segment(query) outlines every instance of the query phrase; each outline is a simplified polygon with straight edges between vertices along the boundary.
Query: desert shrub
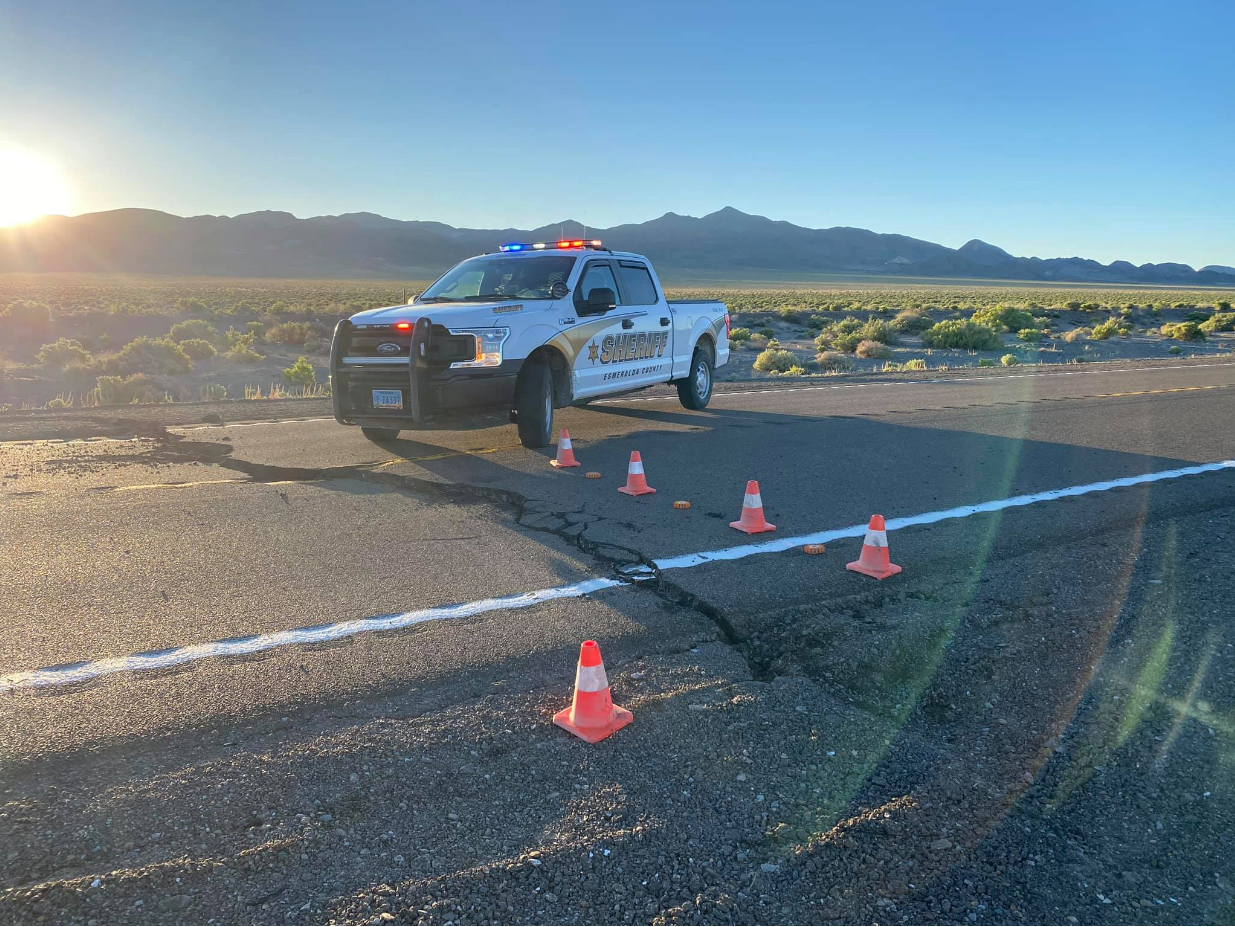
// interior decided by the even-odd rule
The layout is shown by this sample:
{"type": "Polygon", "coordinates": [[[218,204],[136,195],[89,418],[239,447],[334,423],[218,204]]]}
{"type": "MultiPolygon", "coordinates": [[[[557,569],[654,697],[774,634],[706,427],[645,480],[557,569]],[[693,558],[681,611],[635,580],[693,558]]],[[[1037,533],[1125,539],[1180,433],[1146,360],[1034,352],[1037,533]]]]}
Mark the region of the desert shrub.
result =
{"type": "Polygon", "coordinates": [[[99,405],[124,405],[142,402],[154,402],[156,393],[154,385],[144,373],[137,373],[127,377],[115,376],[98,376],[94,397],[99,405]]]}
{"type": "Polygon", "coordinates": [[[300,356],[292,366],[283,370],[282,375],[285,381],[292,386],[309,386],[316,382],[316,374],[313,366],[306,356],[300,356]]]}
{"type": "Polygon", "coordinates": [[[859,342],[855,349],[857,356],[868,359],[886,359],[892,356],[892,349],[882,342],[871,340],[864,340],[859,342]]]}
{"type": "Polygon", "coordinates": [[[821,350],[831,347],[847,353],[853,353],[862,341],[873,341],[888,344],[895,342],[896,331],[888,322],[871,317],[864,323],[853,317],[847,317],[839,322],[826,326],[815,341],[816,347],[821,350]]]}
{"type": "Polygon", "coordinates": [[[1065,303],[1065,308],[1072,311],[1076,311],[1080,310],[1082,305],[1079,301],[1072,300],[1065,303]]]}
{"type": "Polygon", "coordinates": [[[757,333],[767,339],[772,339],[775,335],[775,329],[765,327],[766,328],[759,329],[757,333]]]}
{"type": "Polygon", "coordinates": [[[981,358],[978,363],[978,367],[991,367],[995,366],[995,362],[989,358],[981,358]]]}
{"type": "Polygon", "coordinates": [[[1061,336],[1062,340],[1067,343],[1073,343],[1080,340],[1089,338],[1092,334],[1093,329],[1086,327],[1079,327],[1065,333],[1061,336]]]}
{"type": "Polygon", "coordinates": [[[1018,365],[1020,364],[1020,360],[1016,355],[1010,354],[1005,354],[1000,359],[1001,365],[1007,367],[1018,365]]]}
{"type": "Polygon", "coordinates": [[[807,376],[807,370],[803,367],[799,365],[795,365],[782,372],[784,376],[807,376]]]}
{"type": "Polygon", "coordinates": [[[925,313],[912,309],[905,309],[897,313],[893,319],[891,324],[896,331],[904,333],[917,334],[931,327],[933,323],[925,313]]]}
{"type": "Polygon", "coordinates": [[[1017,333],[1017,337],[1020,341],[1028,343],[1036,343],[1042,341],[1044,337],[1044,333],[1041,329],[1033,328],[1020,329],[1017,333]]]}
{"type": "Polygon", "coordinates": [[[834,351],[824,351],[816,355],[816,361],[821,370],[826,373],[839,373],[851,371],[856,367],[853,359],[845,353],[834,351]]]}
{"type": "Polygon", "coordinates": [[[1168,348],[1168,353],[1174,355],[1178,355],[1182,353],[1182,346],[1175,344],[1177,345],[1171,345],[1169,349],[1168,348]]]}
{"type": "Polygon", "coordinates": [[[312,326],[304,322],[285,322],[272,326],[266,333],[265,338],[267,342],[274,344],[280,344],[300,346],[314,336],[312,326]]]}
{"type": "Polygon", "coordinates": [[[786,350],[770,347],[759,354],[754,363],[754,369],[766,372],[785,372],[798,363],[794,354],[786,350]]]}
{"type": "Polygon", "coordinates": [[[1092,331],[1090,335],[1091,340],[1101,341],[1106,340],[1115,335],[1127,336],[1131,331],[1131,326],[1119,320],[1112,318],[1093,327],[1092,331]]]}
{"type": "Polygon", "coordinates": [[[1086,302],[1081,305],[1081,311],[1094,312],[1098,311],[1102,308],[1100,304],[1096,302],[1086,302]]]}
{"type": "Polygon", "coordinates": [[[181,349],[194,361],[209,359],[217,355],[217,349],[210,341],[198,338],[189,338],[180,342],[181,349]]]}
{"type": "Polygon", "coordinates": [[[735,343],[739,343],[747,341],[751,338],[751,333],[749,329],[740,327],[731,329],[729,336],[729,340],[735,343]]]}
{"type": "Polygon", "coordinates": [[[1216,311],[1221,312],[1228,313],[1232,311],[1232,304],[1230,301],[1222,300],[1216,303],[1216,311]]]}
{"type": "Polygon", "coordinates": [[[256,335],[253,331],[241,332],[229,327],[225,336],[230,349],[223,355],[223,359],[230,363],[255,363],[265,358],[254,349],[253,345],[256,335]]]}
{"type": "Polygon", "coordinates": [[[200,397],[202,401],[221,401],[227,399],[228,389],[224,384],[215,383],[203,385],[200,390],[200,397]]]}
{"type": "Polygon", "coordinates": [[[995,350],[1002,347],[1002,341],[993,329],[970,320],[946,320],[938,323],[922,333],[923,341],[932,348],[959,348],[975,350],[995,350]]]}
{"type": "Polygon", "coordinates": [[[73,398],[71,394],[60,394],[55,397],[46,403],[45,408],[50,409],[60,409],[71,408],[73,404],[73,398]]]}
{"type": "Polygon", "coordinates": [[[2,315],[7,335],[37,335],[49,333],[51,328],[51,311],[47,305],[29,300],[21,300],[10,305],[2,315]]]}
{"type": "Polygon", "coordinates": [[[777,315],[784,321],[791,324],[801,324],[805,315],[805,310],[799,307],[792,306],[788,307],[783,307],[777,310],[777,315]]]}
{"type": "Polygon", "coordinates": [[[1161,330],[1162,336],[1181,341],[1188,341],[1205,340],[1205,333],[1196,322],[1187,321],[1179,323],[1162,325],[1161,330]]]}
{"type": "Polygon", "coordinates": [[[1015,307],[1000,305],[980,308],[972,314],[972,321],[978,324],[983,325],[997,332],[1008,332],[1033,327],[1033,316],[1029,311],[1015,307]]]}
{"type": "Polygon", "coordinates": [[[266,324],[260,321],[251,321],[245,324],[246,333],[254,335],[254,337],[264,337],[266,330],[266,324]]]}
{"type": "Polygon", "coordinates": [[[222,359],[229,363],[235,364],[252,363],[260,362],[266,357],[259,353],[247,344],[241,344],[233,347],[222,355],[222,359]]]}
{"type": "Polygon", "coordinates": [[[76,340],[61,338],[56,341],[42,346],[35,357],[41,366],[64,369],[70,364],[89,365],[93,363],[93,356],[76,340]]]}
{"type": "Polygon", "coordinates": [[[927,370],[927,364],[925,360],[920,358],[916,358],[905,361],[902,366],[906,370],[927,370]]]}
{"type": "MultiPolygon", "coordinates": [[[[859,319],[849,316],[839,321],[826,325],[815,340],[816,347],[821,350],[834,346],[838,340],[849,335],[856,335],[863,324],[859,319]]],[[[860,338],[856,338],[848,349],[851,352],[860,338]]]]}
{"type": "Polygon", "coordinates": [[[200,319],[193,319],[180,322],[171,326],[168,333],[167,339],[181,344],[187,340],[202,340],[215,345],[222,343],[219,332],[215,327],[200,319]]]}
{"type": "Polygon", "coordinates": [[[1189,312],[1185,317],[1184,321],[1200,323],[1204,323],[1210,319],[1210,313],[1195,311],[1193,312],[1189,312]]]}
{"type": "Polygon", "coordinates": [[[143,336],[135,339],[124,346],[119,353],[104,359],[103,365],[108,371],[128,375],[137,373],[174,375],[190,372],[193,366],[192,361],[179,344],[167,339],[153,339],[143,336]]]}
{"type": "Polygon", "coordinates": [[[1207,321],[1200,323],[1199,327],[1202,332],[1211,333],[1235,331],[1235,313],[1227,312],[1219,312],[1210,317],[1207,321]]]}

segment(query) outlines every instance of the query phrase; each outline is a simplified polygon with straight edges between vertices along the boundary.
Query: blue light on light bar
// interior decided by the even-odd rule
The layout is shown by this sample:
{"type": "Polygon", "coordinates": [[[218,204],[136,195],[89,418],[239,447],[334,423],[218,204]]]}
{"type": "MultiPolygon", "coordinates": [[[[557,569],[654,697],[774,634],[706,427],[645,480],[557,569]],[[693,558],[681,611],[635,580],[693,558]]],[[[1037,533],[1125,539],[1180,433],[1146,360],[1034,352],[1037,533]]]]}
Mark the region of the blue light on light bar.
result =
{"type": "Polygon", "coordinates": [[[515,252],[523,250],[525,246],[522,244],[516,243],[514,244],[505,244],[500,246],[500,251],[505,252],[515,252]]]}

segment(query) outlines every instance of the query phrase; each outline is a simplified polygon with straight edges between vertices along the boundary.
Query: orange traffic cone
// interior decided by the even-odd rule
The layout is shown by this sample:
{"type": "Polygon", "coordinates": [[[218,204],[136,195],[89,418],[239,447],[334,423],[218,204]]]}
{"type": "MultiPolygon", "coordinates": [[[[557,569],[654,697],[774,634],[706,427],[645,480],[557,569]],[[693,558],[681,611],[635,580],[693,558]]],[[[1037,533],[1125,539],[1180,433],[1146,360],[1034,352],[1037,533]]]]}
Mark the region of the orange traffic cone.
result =
{"type": "Polygon", "coordinates": [[[554,723],[590,743],[596,743],[630,723],[634,719],[631,712],[613,704],[608,681],[598,645],[595,641],[587,640],[582,643],[577,668],[574,696],[570,707],[554,715],[554,723]]]}
{"type": "Polygon", "coordinates": [[[885,527],[885,521],[882,515],[876,514],[871,517],[859,560],[847,564],[847,569],[882,580],[901,572],[902,567],[891,563],[885,527]]]}
{"type": "Polygon", "coordinates": [[[633,496],[654,493],[657,491],[647,485],[641,458],[639,451],[632,451],[628,468],[628,480],[626,486],[618,488],[620,492],[633,496]]]}
{"type": "Polygon", "coordinates": [[[578,467],[582,465],[574,458],[571,440],[567,429],[562,429],[560,435],[556,459],[550,462],[552,466],[559,468],[578,467]]]}
{"type": "Polygon", "coordinates": [[[740,520],[730,523],[731,527],[749,534],[761,533],[776,530],[776,526],[768,523],[765,518],[758,483],[754,480],[750,480],[747,485],[740,520]]]}

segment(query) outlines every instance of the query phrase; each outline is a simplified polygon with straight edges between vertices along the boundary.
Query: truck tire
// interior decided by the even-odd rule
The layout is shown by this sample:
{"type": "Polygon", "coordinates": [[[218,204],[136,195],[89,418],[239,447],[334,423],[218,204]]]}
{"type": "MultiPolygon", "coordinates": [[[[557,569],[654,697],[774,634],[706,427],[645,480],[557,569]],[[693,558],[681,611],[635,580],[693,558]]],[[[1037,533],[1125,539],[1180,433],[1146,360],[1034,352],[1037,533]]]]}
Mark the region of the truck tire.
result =
{"type": "Polygon", "coordinates": [[[361,430],[364,436],[368,439],[375,442],[382,442],[394,440],[400,435],[400,429],[382,427],[362,426],[361,430]]]}
{"type": "Polygon", "coordinates": [[[713,374],[711,356],[705,348],[697,347],[694,352],[687,377],[676,382],[679,398],[684,407],[691,410],[703,410],[708,404],[713,390],[713,374]]]}
{"type": "Polygon", "coordinates": [[[548,366],[539,362],[525,366],[521,374],[516,388],[515,409],[518,432],[521,444],[527,448],[540,448],[552,444],[553,400],[552,375],[548,366]]]}

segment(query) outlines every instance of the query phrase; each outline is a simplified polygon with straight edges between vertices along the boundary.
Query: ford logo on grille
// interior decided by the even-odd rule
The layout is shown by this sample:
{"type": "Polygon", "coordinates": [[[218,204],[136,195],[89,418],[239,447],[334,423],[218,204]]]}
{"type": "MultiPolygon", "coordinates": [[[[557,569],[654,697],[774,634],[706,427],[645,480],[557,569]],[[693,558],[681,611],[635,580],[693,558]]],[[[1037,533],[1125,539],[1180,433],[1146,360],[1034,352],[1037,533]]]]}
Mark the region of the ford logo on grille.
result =
{"type": "Polygon", "coordinates": [[[401,353],[401,346],[395,343],[386,342],[377,345],[376,352],[381,355],[395,355],[401,353]]]}

